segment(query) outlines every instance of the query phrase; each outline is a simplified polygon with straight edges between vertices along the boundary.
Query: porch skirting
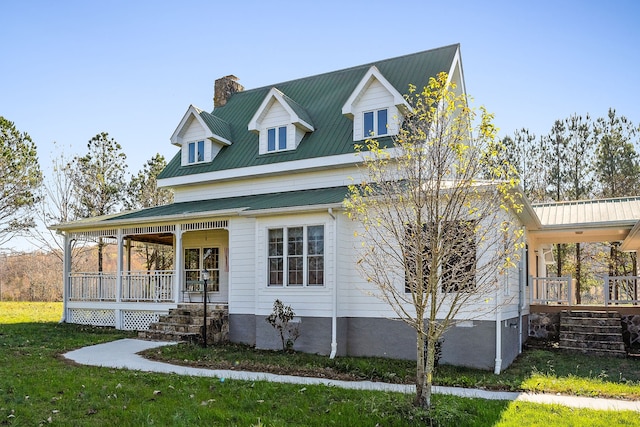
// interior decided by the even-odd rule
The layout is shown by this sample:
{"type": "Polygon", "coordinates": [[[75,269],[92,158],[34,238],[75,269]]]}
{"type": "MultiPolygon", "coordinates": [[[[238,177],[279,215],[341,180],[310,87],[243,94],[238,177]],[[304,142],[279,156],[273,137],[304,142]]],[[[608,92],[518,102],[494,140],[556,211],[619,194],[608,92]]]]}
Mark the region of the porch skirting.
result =
{"type": "MultiPolygon", "coordinates": [[[[381,318],[352,318],[338,318],[337,332],[338,356],[364,356],[383,357],[412,360],[416,360],[416,338],[414,330],[401,321],[381,318]]],[[[496,325],[494,321],[481,321],[476,320],[465,322],[451,328],[444,334],[440,363],[484,369],[493,370],[495,365],[496,325]]],[[[253,345],[261,349],[281,349],[281,343],[278,334],[266,321],[266,317],[247,314],[229,314],[230,327],[229,336],[231,342],[253,345]]],[[[300,336],[295,343],[294,349],[305,352],[329,355],[331,348],[331,318],[300,317],[299,322],[300,336]]],[[[503,368],[511,364],[518,354],[519,345],[518,318],[501,321],[502,361],[503,368]]],[[[526,328],[526,318],[522,326],[526,328]]]]}
{"type": "Polygon", "coordinates": [[[65,322],[69,323],[99,326],[113,327],[117,329],[128,330],[144,330],[148,329],[150,324],[158,321],[160,315],[167,314],[170,308],[175,307],[175,304],[165,304],[160,307],[156,305],[151,306],[142,304],[138,305],[126,304],[121,304],[121,306],[115,306],[112,304],[103,304],[97,303],[93,305],[81,304],[74,304],[70,303],[66,310],[65,322]]]}

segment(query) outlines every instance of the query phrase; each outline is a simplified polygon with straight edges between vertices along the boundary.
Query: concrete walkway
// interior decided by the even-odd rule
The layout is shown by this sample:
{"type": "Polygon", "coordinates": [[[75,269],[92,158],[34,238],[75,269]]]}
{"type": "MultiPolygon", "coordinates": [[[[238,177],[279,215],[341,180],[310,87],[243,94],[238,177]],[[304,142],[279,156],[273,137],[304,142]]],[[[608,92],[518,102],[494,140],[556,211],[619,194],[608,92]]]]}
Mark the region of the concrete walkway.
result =
{"type": "MultiPolygon", "coordinates": [[[[264,373],[229,370],[215,370],[174,365],[146,359],[136,353],[152,348],[175,344],[171,342],[157,342],[134,339],[123,339],[117,341],[86,347],[66,353],[64,357],[77,363],[87,365],[183,375],[192,376],[201,376],[252,381],[263,381],[307,385],[324,385],[351,389],[387,391],[405,393],[415,393],[415,386],[408,385],[366,381],[345,381],[264,373]]],[[[453,387],[434,386],[434,393],[453,395],[462,397],[530,402],[548,404],[556,404],[577,408],[588,408],[600,410],[623,410],[640,411],[640,402],[618,400],[521,392],[503,392],[453,387]]]]}

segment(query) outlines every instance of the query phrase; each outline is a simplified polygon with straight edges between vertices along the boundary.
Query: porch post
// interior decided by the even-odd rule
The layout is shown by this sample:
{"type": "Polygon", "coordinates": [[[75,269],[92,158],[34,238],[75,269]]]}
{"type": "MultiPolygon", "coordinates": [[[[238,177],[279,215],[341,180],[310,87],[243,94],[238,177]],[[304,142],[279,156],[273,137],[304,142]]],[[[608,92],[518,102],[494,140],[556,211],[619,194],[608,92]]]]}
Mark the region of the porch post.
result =
{"type": "Polygon", "coordinates": [[[122,298],[122,286],[123,264],[123,240],[122,229],[117,229],[117,252],[116,269],[117,273],[116,278],[116,302],[121,302],[122,298]]]}
{"type": "MultiPolygon", "coordinates": [[[[116,282],[116,302],[121,302],[122,298],[122,287],[123,265],[123,236],[122,229],[117,229],[117,243],[116,282]]],[[[122,325],[121,312],[118,308],[115,311],[115,325],[116,329],[122,329],[122,325]]]]}
{"type": "Polygon", "coordinates": [[[174,284],[174,302],[178,304],[181,300],[180,290],[181,288],[181,275],[183,260],[182,240],[182,236],[183,232],[181,228],[181,224],[176,224],[174,235],[174,284]]]}
{"type": "Polygon", "coordinates": [[[63,261],[63,309],[62,316],[60,322],[62,323],[67,321],[67,305],[70,295],[70,280],[72,256],[71,251],[71,240],[68,232],[64,232],[63,261]]]}

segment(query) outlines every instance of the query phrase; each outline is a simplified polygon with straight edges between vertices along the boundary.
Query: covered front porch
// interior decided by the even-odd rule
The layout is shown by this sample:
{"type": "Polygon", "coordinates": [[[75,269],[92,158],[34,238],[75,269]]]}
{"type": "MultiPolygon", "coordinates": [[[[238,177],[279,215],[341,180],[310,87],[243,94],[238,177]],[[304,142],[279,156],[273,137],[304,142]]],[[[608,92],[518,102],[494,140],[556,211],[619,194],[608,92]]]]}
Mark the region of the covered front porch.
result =
{"type": "MultiPolygon", "coordinates": [[[[77,230],[65,234],[64,293],[64,322],[113,327],[128,330],[144,330],[181,303],[203,303],[205,283],[202,276],[203,269],[207,271],[209,276],[206,282],[206,301],[220,307],[228,304],[229,249],[228,219],[169,223],[156,225],[94,229],[77,230]],[[116,246],[115,271],[73,271],[73,244],[80,241],[98,245],[112,244],[116,246]],[[156,269],[157,265],[148,265],[142,270],[132,269],[132,255],[136,244],[151,244],[164,249],[170,256],[165,269],[156,269]]],[[[102,220],[101,225],[110,225],[108,220],[102,220]]]]}

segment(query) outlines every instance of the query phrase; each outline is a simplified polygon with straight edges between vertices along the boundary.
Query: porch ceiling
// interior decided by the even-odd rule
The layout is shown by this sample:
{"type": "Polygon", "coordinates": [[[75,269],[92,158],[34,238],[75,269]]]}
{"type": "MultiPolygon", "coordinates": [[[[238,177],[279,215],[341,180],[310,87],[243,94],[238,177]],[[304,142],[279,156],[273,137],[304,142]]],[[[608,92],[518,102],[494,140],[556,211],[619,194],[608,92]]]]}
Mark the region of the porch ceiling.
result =
{"type": "Polygon", "coordinates": [[[635,251],[640,247],[640,228],[638,224],[640,217],[640,197],[629,197],[625,198],[544,203],[531,205],[541,223],[540,229],[530,231],[529,235],[541,244],[590,242],[604,242],[623,241],[622,250],[635,251]]]}

